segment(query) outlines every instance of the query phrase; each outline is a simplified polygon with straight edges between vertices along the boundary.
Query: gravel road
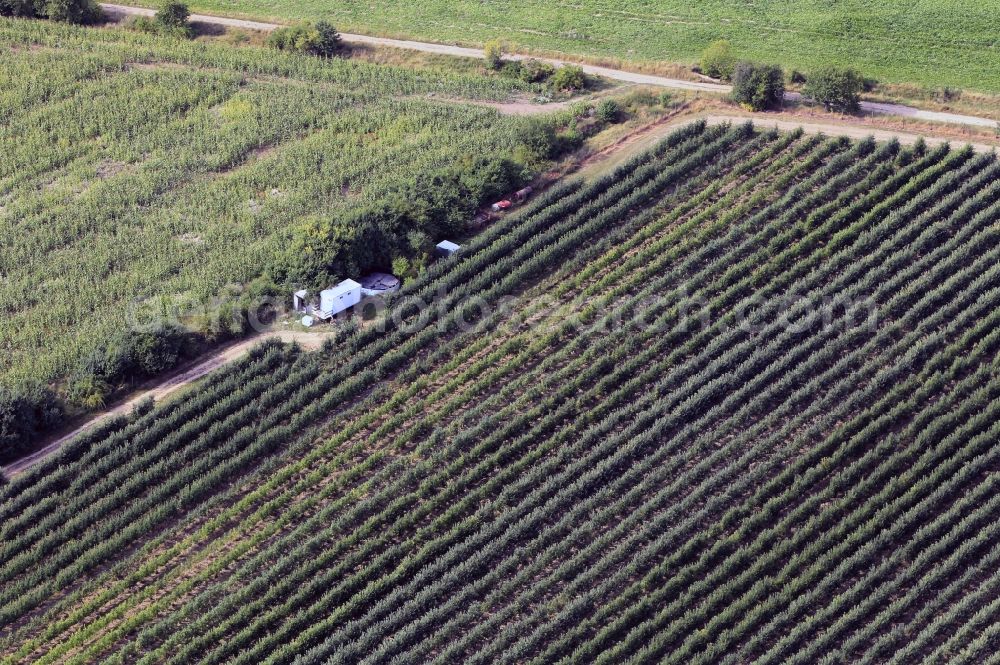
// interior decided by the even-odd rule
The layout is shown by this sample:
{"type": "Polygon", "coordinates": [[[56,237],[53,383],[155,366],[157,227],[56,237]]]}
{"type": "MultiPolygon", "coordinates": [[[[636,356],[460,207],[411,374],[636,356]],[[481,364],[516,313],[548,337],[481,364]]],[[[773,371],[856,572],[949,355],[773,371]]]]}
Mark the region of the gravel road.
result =
{"type": "MultiPolygon", "coordinates": [[[[582,69],[589,74],[623,82],[694,91],[727,94],[731,91],[731,86],[714,83],[689,81],[626,71],[593,65],[581,64],[582,69]]],[[[872,102],[861,102],[862,111],[875,114],[900,116],[919,120],[984,127],[998,127],[998,121],[982,117],[922,110],[904,105],[872,102]]],[[[407,40],[400,40],[341,33],[342,39],[348,43],[385,46],[438,54],[476,58],[483,58],[482,50],[463,47],[407,40]]],[[[191,21],[252,30],[271,31],[281,26],[277,24],[205,15],[192,14],[191,21]]],[[[156,10],[122,5],[101,3],[101,7],[112,17],[135,15],[153,16],[156,10]]],[[[555,65],[560,66],[572,62],[551,58],[537,58],[555,65]]],[[[786,98],[792,101],[802,98],[798,93],[787,93],[786,98]]],[[[510,59],[524,59],[532,56],[510,55],[510,59]]]]}

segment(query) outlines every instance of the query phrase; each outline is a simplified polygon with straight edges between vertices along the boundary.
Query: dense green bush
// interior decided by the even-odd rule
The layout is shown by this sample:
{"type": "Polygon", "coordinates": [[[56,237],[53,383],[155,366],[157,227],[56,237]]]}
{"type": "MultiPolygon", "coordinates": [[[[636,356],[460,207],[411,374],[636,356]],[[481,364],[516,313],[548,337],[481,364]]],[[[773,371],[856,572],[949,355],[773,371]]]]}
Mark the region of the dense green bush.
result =
{"type": "Polygon", "coordinates": [[[552,64],[532,58],[521,61],[521,77],[525,82],[532,83],[538,83],[546,81],[555,74],[555,68],[552,64]]]}
{"type": "Polygon", "coordinates": [[[121,25],[128,30],[152,34],[169,35],[185,39],[189,39],[195,36],[194,30],[189,21],[190,12],[185,4],[167,0],[153,17],[137,15],[127,17],[121,25]]]}
{"type": "Polygon", "coordinates": [[[464,234],[480,206],[522,186],[531,175],[523,165],[506,158],[486,156],[470,157],[435,172],[417,174],[413,180],[399,186],[379,200],[336,217],[315,217],[305,222],[296,231],[281,272],[286,281],[321,286],[344,276],[355,275],[374,269],[393,270],[404,264],[398,259],[405,259],[407,268],[418,268],[423,256],[433,248],[434,240],[464,234]]]}
{"type": "Polygon", "coordinates": [[[155,16],[155,21],[161,33],[174,35],[189,38],[195,34],[189,22],[190,12],[186,4],[172,0],[165,0],[155,16]]]}
{"type": "Polygon", "coordinates": [[[72,23],[83,24],[95,22],[102,14],[97,5],[91,0],[46,0],[42,6],[40,14],[52,20],[72,23]]]}
{"type": "Polygon", "coordinates": [[[487,58],[488,66],[506,77],[523,81],[527,83],[552,83],[553,77],[557,69],[550,63],[531,58],[524,60],[503,60],[495,61],[491,58],[487,58]]]}
{"type": "Polygon", "coordinates": [[[0,0],[0,16],[31,17],[36,16],[35,5],[34,0],[0,0]]]}
{"type": "Polygon", "coordinates": [[[156,330],[140,332],[125,330],[113,338],[106,340],[92,352],[80,360],[68,378],[66,390],[67,399],[75,405],[87,408],[96,408],[104,405],[106,399],[124,385],[133,381],[151,377],[173,368],[187,355],[191,345],[191,334],[178,326],[168,325],[156,330]]]}
{"type": "Polygon", "coordinates": [[[500,74],[506,77],[516,79],[521,79],[524,75],[524,70],[521,62],[516,60],[504,60],[499,66],[497,70],[500,74]]]}
{"type": "Polygon", "coordinates": [[[803,90],[804,96],[815,102],[821,104],[828,110],[850,113],[857,113],[860,108],[860,96],[864,83],[863,77],[856,70],[827,67],[810,74],[803,90]]]}
{"type": "Polygon", "coordinates": [[[562,91],[577,91],[585,89],[587,84],[586,77],[581,67],[573,65],[565,65],[556,71],[551,80],[551,84],[554,89],[562,91]]]}
{"type": "Polygon", "coordinates": [[[80,24],[95,23],[102,18],[103,14],[98,5],[92,0],[0,0],[0,16],[11,16],[33,18],[46,18],[57,21],[80,24]]]}
{"type": "Polygon", "coordinates": [[[595,106],[595,114],[598,119],[605,123],[614,123],[618,121],[622,113],[621,105],[615,99],[603,99],[595,106]]]}
{"type": "Polygon", "coordinates": [[[743,61],[735,66],[733,76],[733,98],[736,102],[746,106],[755,111],[780,108],[783,102],[784,94],[784,76],[780,67],[773,65],[767,65],[743,61]]]}
{"type": "Polygon", "coordinates": [[[325,57],[332,57],[339,52],[341,45],[340,35],[331,23],[324,21],[319,21],[315,23],[305,22],[274,30],[268,38],[267,44],[280,50],[304,53],[325,57]]]}
{"type": "Polygon", "coordinates": [[[719,40],[714,42],[703,52],[700,62],[701,72],[710,77],[728,80],[732,78],[737,61],[730,44],[727,40],[719,40]]]}
{"type": "Polygon", "coordinates": [[[489,69],[495,70],[499,70],[504,63],[503,56],[506,52],[506,44],[500,40],[489,40],[484,47],[484,58],[489,69]]]}
{"type": "Polygon", "coordinates": [[[520,143],[514,151],[516,159],[532,168],[540,168],[545,161],[558,158],[579,147],[584,137],[578,131],[577,122],[583,114],[589,113],[590,105],[576,105],[563,113],[549,118],[534,118],[525,123],[520,134],[520,143]]]}
{"type": "Polygon", "coordinates": [[[151,34],[155,34],[159,32],[158,25],[153,17],[138,15],[133,15],[126,18],[120,24],[122,28],[130,31],[151,34]]]}
{"type": "Polygon", "coordinates": [[[36,437],[50,429],[59,421],[63,413],[61,404],[54,393],[47,388],[38,385],[23,387],[17,390],[0,385],[0,459],[6,459],[24,450],[36,437]]]}
{"type": "Polygon", "coordinates": [[[286,252],[276,269],[276,278],[281,282],[305,284],[315,287],[327,285],[333,280],[376,269],[396,271],[405,264],[407,273],[415,274],[436,240],[466,233],[479,208],[525,185],[543,164],[578,147],[584,137],[573,129],[574,119],[563,114],[548,118],[525,119],[512,156],[470,155],[436,171],[417,174],[410,181],[399,184],[382,197],[364,206],[330,217],[312,216],[297,227],[286,252]]]}

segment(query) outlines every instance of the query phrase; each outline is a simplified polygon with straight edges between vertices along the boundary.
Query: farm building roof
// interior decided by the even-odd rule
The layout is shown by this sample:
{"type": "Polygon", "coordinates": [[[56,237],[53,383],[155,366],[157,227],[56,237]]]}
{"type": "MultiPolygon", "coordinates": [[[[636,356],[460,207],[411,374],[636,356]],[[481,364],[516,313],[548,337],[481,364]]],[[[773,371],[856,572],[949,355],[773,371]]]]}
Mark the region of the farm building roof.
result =
{"type": "Polygon", "coordinates": [[[461,247],[453,242],[447,240],[443,240],[437,244],[437,248],[451,252],[457,251],[461,247]]]}

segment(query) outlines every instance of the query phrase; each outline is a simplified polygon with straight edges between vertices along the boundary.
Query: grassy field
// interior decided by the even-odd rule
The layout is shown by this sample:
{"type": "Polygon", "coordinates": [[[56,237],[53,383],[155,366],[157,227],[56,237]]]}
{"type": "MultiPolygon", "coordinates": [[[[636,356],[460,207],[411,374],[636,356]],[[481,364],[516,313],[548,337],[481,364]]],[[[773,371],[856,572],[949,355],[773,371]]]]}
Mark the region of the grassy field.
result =
{"type": "Polygon", "coordinates": [[[694,62],[712,40],[728,38],[740,55],[805,70],[828,64],[856,66],[867,76],[890,82],[906,82],[1000,92],[1000,43],[995,21],[1000,8],[998,0],[914,0],[848,0],[840,3],[820,0],[764,1],[751,3],[717,0],[693,3],[676,0],[585,0],[573,3],[538,0],[474,1],[427,0],[420,2],[377,0],[362,3],[339,0],[197,0],[191,4],[196,10],[284,20],[327,17],[343,30],[394,36],[403,36],[474,45],[499,36],[527,48],[633,61],[667,61],[694,62]]]}
{"type": "MultiPolygon", "coordinates": [[[[68,28],[41,22],[1,20],[0,25],[0,295],[0,347],[6,359],[0,368],[0,386],[57,379],[104,340],[129,327],[132,305],[165,296],[186,303],[205,303],[239,294],[253,279],[273,274],[296,229],[338,218],[377,202],[420,178],[467,163],[470,181],[479,156],[511,157],[519,148],[526,119],[501,116],[494,109],[458,103],[454,100],[501,100],[538,93],[533,87],[501,78],[435,69],[406,69],[341,59],[326,61],[253,47],[177,42],[118,31],[68,28]]],[[[407,230],[426,232],[439,222],[429,219],[425,228],[391,230],[405,240],[407,230]]]]}
{"type": "Polygon", "coordinates": [[[0,490],[0,650],[5,662],[254,663],[791,662],[996,663],[1000,585],[997,464],[1000,253],[1000,163],[994,155],[720,127],[689,126],[602,179],[550,190],[530,208],[497,224],[404,288],[381,323],[345,334],[334,348],[314,355],[270,345],[185,398],[77,442],[56,459],[0,490]]]}

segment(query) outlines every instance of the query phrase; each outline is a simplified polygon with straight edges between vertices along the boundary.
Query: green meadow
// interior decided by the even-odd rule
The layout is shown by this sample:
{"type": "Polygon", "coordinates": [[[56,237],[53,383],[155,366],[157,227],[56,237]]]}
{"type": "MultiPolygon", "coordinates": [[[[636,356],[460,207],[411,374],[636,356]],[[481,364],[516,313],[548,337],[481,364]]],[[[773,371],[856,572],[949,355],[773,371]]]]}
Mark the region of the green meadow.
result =
{"type": "Polygon", "coordinates": [[[751,3],[732,0],[704,0],[696,3],[678,0],[578,0],[574,2],[471,0],[369,0],[363,3],[350,0],[199,0],[191,5],[199,11],[283,20],[329,18],[342,30],[476,45],[502,36],[523,48],[639,62],[664,61],[694,63],[705,46],[715,39],[728,38],[743,57],[780,63],[787,69],[805,70],[826,64],[849,65],[880,81],[956,87],[986,91],[1000,91],[1000,2],[961,0],[763,0],[751,3]]]}

